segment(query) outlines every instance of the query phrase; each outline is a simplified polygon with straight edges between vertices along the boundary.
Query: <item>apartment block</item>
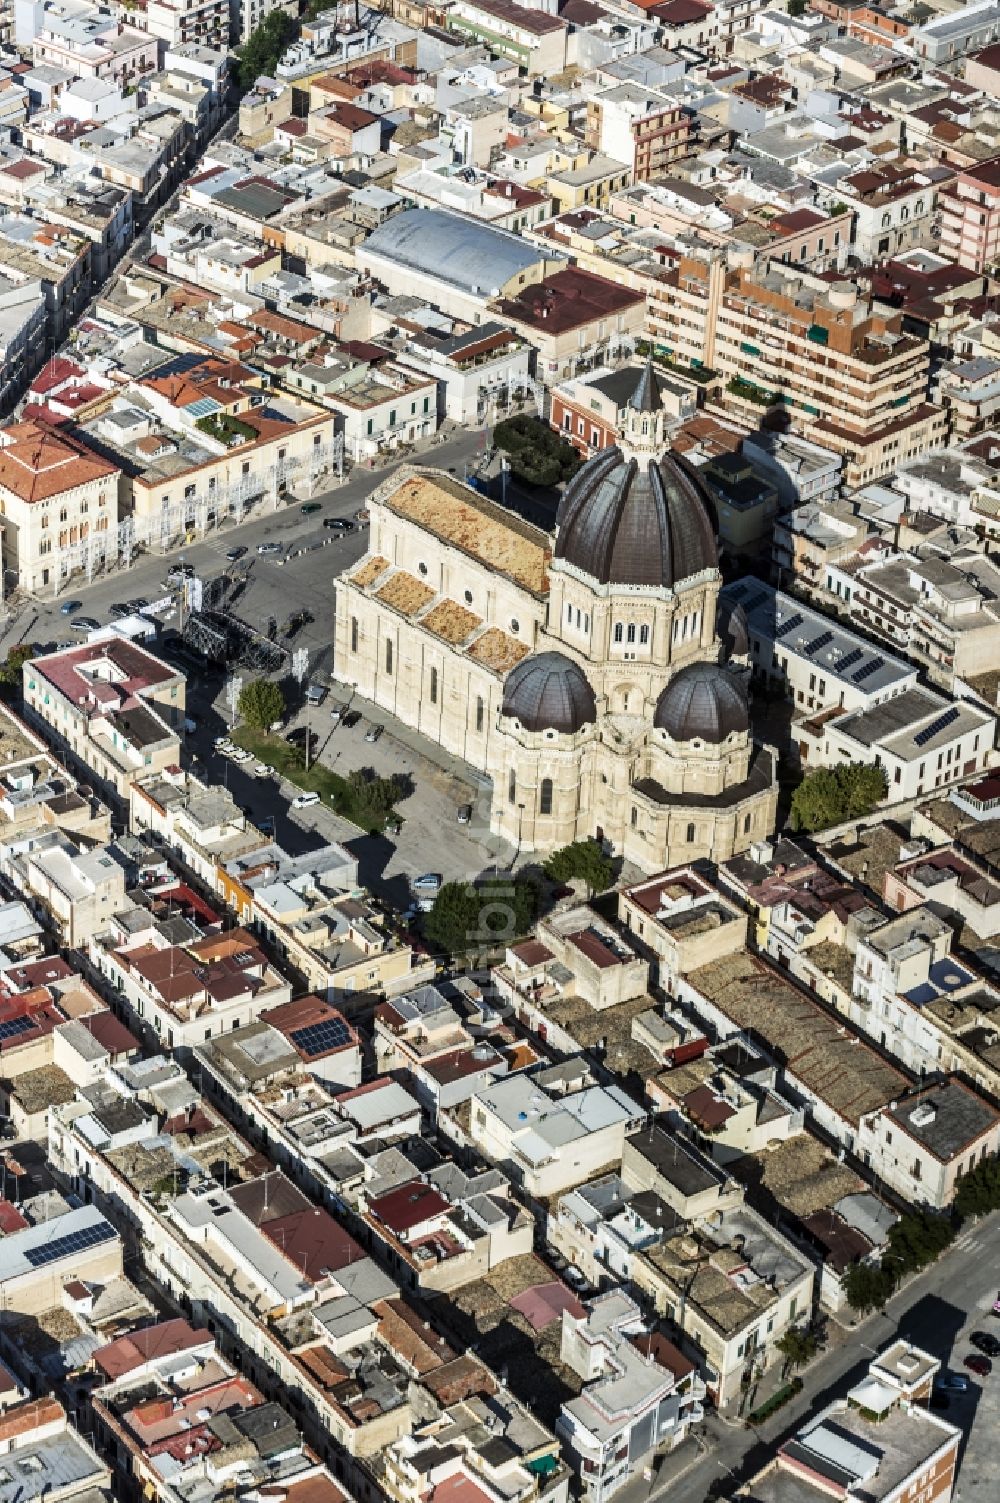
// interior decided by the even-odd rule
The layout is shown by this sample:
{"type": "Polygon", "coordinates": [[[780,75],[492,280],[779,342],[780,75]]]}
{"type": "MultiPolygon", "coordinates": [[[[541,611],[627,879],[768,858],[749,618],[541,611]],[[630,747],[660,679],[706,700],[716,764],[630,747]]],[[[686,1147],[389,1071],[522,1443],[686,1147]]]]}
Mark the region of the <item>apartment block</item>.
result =
{"type": "Polygon", "coordinates": [[[726,381],[725,404],[754,423],[770,408],[783,407],[802,435],[844,456],[846,483],[858,486],[891,472],[905,459],[943,445],[946,434],[946,416],[927,402],[929,355],[927,342],[903,331],[900,313],[861,295],[854,282],[827,282],[776,263],[759,261],[752,250],[691,246],[651,287],[649,322],[656,341],[676,362],[714,371],[726,381]]]}
{"type": "Polygon", "coordinates": [[[978,272],[993,270],[1000,257],[1000,158],[994,157],[960,171],[952,183],[944,185],[940,192],[941,221],[940,244],[942,252],[970,270],[978,272]]]}
{"type": "Polygon", "coordinates": [[[178,762],[179,732],[185,709],[185,676],[136,644],[119,637],[102,637],[90,643],[27,660],[22,671],[26,715],[70,762],[98,778],[112,797],[127,801],[132,781],[178,762]]]}

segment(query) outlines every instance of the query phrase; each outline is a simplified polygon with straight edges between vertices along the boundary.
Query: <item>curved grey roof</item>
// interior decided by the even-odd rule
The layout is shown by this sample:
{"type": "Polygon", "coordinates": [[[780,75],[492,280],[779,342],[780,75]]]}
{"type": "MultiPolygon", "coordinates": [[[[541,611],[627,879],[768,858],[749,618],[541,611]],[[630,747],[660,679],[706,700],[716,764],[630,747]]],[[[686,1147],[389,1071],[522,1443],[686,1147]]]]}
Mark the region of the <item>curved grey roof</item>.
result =
{"type": "Polygon", "coordinates": [[[695,471],[670,452],[642,467],[634,458],[626,460],[617,446],[601,451],[583,465],[566,488],[557,513],[558,534],[554,554],[602,583],[672,587],[675,583],[718,566],[718,554],[711,501],[695,471]]]}
{"type": "Polygon", "coordinates": [[[574,734],[586,724],[596,722],[597,714],[594,692],[581,668],[558,651],[547,651],[525,658],[510,673],[505,682],[501,714],[515,718],[529,731],[553,730],[566,734],[574,734]]]}
{"type": "Polygon", "coordinates": [[[513,235],[444,211],[425,208],[415,208],[395,214],[374,230],[361,247],[411,270],[436,277],[471,294],[495,295],[514,277],[545,260],[545,254],[513,235]]]}
{"type": "Polygon", "coordinates": [[[746,732],[749,728],[749,711],[744,688],[740,680],[715,663],[697,663],[680,670],[670,681],[661,693],[654,712],[654,726],[665,731],[676,741],[701,740],[717,745],[733,732],[746,732]]]}

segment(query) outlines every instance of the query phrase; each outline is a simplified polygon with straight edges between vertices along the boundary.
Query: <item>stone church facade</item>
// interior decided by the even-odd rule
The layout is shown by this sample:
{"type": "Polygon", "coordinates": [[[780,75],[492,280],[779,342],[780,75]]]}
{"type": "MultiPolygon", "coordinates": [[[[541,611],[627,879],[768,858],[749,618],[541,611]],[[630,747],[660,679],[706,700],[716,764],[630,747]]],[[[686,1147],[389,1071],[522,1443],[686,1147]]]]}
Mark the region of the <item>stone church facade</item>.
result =
{"type": "Polygon", "coordinates": [[[647,872],[701,857],[724,860],[773,832],[777,799],[777,755],[773,748],[755,745],[750,735],[746,627],[740,616],[718,613],[719,573],[711,504],[694,470],[664,450],[662,401],[651,368],[638,375],[615,448],[603,450],[579,469],[559,506],[554,538],[446,475],[424,468],[402,467],[371,496],[369,552],[337,582],[335,676],[493,779],[491,827],[520,848],[542,852],[593,835],[647,872]]]}

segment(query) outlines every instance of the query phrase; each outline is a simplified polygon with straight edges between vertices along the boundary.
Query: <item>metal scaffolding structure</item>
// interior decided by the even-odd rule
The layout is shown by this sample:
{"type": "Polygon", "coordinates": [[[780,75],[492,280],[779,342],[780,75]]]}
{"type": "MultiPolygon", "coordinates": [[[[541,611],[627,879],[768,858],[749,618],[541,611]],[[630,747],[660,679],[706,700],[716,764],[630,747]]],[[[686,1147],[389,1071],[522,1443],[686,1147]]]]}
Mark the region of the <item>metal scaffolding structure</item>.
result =
{"type": "Polygon", "coordinates": [[[526,374],[497,377],[480,389],[477,408],[477,421],[481,423],[487,420],[492,410],[494,422],[511,413],[514,403],[532,398],[535,404],[537,417],[543,418],[545,410],[546,388],[526,374]]]}
{"type": "Polygon", "coordinates": [[[210,661],[236,666],[243,666],[256,673],[273,673],[281,671],[286,665],[289,654],[284,647],[262,635],[253,626],[228,612],[204,609],[191,612],[184,624],[182,635],[184,643],[210,661]]]}
{"type": "Polygon", "coordinates": [[[133,514],[122,519],[115,528],[91,532],[82,539],[59,548],[54,592],[58,595],[74,576],[82,574],[89,584],[98,573],[128,569],[142,551],[161,555],[244,521],[251,512],[269,504],[276,511],[287,491],[300,486],[308,499],[320,482],[334,471],[339,482],[343,477],[344,448],[342,435],[337,434],[331,443],[314,446],[308,455],[275,464],[254,475],[242,476],[233,485],[219,486],[211,476],[201,491],[193,484],[181,504],[164,508],[158,517],[137,520],[133,514]]]}

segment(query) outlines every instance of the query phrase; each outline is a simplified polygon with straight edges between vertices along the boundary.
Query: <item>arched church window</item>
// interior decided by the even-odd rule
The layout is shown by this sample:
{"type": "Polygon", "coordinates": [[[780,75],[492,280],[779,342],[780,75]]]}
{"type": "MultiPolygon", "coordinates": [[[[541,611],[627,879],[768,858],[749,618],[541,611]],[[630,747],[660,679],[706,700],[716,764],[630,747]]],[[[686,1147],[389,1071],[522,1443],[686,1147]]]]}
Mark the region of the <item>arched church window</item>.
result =
{"type": "Polygon", "coordinates": [[[629,622],[627,630],[627,641],[630,646],[636,642],[636,626],[634,622],[629,622]]]}
{"type": "Polygon", "coordinates": [[[393,644],[391,639],[386,639],[385,648],[385,670],[387,674],[391,674],[393,667],[393,644]]]}
{"type": "Polygon", "coordinates": [[[648,645],[650,636],[650,629],[648,624],[643,624],[640,628],[640,645],[648,645]]]}
{"type": "Polygon", "coordinates": [[[432,667],[430,671],[430,702],[436,705],[438,694],[438,671],[436,667],[432,667]]]}
{"type": "Polygon", "coordinates": [[[516,774],[513,768],[509,771],[508,790],[508,797],[511,804],[516,802],[517,791],[516,774]]]}
{"type": "Polygon", "coordinates": [[[484,723],[484,702],[481,696],[477,696],[476,703],[476,732],[482,732],[484,723]]]}
{"type": "Polygon", "coordinates": [[[352,616],[351,621],[351,649],[352,653],[356,653],[358,649],[358,622],[357,617],[352,616]]]}
{"type": "Polygon", "coordinates": [[[539,802],[539,813],[542,815],[549,815],[552,811],[552,806],[553,786],[551,778],[543,778],[540,783],[539,802]]]}
{"type": "Polygon", "coordinates": [[[631,809],[630,821],[631,827],[636,828],[638,821],[638,810],[634,805],[631,809]]]}
{"type": "Polygon", "coordinates": [[[694,843],[696,836],[696,828],[693,823],[689,823],[687,827],[686,839],[688,844],[694,843]]]}
{"type": "Polygon", "coordinates": [[[622,644],[624,633],[622,622],[616,622],[614,626],[613,639],[616,644],[622,644]]]}

